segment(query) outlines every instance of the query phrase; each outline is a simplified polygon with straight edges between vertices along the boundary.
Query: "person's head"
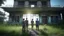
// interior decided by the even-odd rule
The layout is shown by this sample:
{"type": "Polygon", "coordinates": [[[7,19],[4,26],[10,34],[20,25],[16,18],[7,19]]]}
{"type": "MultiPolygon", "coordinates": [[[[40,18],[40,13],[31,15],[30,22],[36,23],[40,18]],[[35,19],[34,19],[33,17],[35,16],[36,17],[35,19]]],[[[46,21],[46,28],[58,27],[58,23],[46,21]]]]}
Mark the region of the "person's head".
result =
{"type": "Polygon", "coordinates": [[[26,19],[27,21],[27,18],[26,19]]]}
{"type": "Polygon", "coordinates": [[[33,19],[32,20],[33,22],[33,19]]]}
{"type": "Polygon", "coordinates": [[[38,22],[38,17],[37,20],[38,22]]]}
{"type": "Polygon", "coordinates": [[[23,20],[24,22],[24,19],[23,20]]]}

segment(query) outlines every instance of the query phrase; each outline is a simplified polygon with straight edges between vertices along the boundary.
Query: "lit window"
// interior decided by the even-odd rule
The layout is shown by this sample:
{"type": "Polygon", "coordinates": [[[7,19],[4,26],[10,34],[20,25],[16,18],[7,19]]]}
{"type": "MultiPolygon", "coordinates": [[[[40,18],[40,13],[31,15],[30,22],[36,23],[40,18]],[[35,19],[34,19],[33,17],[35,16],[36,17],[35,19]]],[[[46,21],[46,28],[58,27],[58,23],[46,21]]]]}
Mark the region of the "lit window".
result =
{"type": "Polygon", "coordinates": [[[35,5],[31,5],[32,8],[36,6],[35,5]]]}

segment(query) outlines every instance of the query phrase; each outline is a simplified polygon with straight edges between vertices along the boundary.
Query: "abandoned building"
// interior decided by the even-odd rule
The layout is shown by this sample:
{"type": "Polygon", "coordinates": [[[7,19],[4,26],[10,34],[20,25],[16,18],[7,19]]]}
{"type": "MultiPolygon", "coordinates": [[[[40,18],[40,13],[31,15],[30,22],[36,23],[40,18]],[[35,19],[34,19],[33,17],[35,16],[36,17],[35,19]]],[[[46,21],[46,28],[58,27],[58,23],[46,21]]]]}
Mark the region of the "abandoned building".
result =
{"type": "Polygon", "coordinates": [[[21,24],[22,22],[23,17],[25,20],[27,18],[29,22],[29,24],[32,22],[30,22],[33,18],[34,20],[34,24],[37,18],[38,18],[41,24],[46,24],[50,23],[48,24],[54,23],[52,24],[60,22],[60,20],[64,19],[62,17],[62,13],[58,13],[57,11],[63,9],[60,7],[51,7],[50,0],[14,0],[14,7],[1,7],[10,14],[9,17],[9,18],[8,22],[14,24],[21,24]]]}

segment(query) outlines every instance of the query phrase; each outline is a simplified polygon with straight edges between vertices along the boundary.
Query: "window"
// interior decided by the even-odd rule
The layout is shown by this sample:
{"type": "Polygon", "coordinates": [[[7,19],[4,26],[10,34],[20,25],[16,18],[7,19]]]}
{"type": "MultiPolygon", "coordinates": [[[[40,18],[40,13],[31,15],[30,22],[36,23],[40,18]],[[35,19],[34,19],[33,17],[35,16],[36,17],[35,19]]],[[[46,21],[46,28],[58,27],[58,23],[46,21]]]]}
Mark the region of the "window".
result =
{"type": "Polygon", "coordinates": [[[45,2],[44,0],[42,3],[42,6],[46,6],[47,4],[46,0],[45,2]]]}
{"type": "Polygon", "coordinates": [[[24,6],[24,1],[18,1],[18,6],[24,6]]]}
{"type": "Polygon", "coordinates": [[[30,5],[34,6],[37,6],[37,1],[29,1],[29,5],[32,6],[30,5]]]}
{"type": "Polygon", "coordinates": [[[31,5],[31,7],[35,7],[35,5],[31,5]]]}

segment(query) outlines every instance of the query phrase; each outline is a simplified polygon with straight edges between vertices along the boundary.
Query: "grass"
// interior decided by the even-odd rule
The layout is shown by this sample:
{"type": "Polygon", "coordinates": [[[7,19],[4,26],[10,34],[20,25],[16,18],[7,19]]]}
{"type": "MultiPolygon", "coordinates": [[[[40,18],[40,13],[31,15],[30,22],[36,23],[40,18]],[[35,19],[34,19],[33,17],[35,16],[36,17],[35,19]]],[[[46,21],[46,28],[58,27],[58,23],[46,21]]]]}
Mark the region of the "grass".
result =
{"type": "Polygon", "coordinates": [[[42,31],[44,31],[49,35],[63,35],[64,36],[64,29],[58,28],[54,26],[44,25],[40,25],[40,31],[42,28],[42,31]],[[47,28],[46,29],[46,30],[43,29],[47,28]]]}
{"type": "Polygon", "coordinates": [[[23,29],[22,28],[21,26],[6,26],[0,25],[0,30],[8,31],[8,32],[12,31],[19,32],[23,29]]]}
{"type": "MultiPolygon", "coordinates": [[[[0,33],[1,33],[5,35],[6,35],[6,33],[10,35],[14,35],[12,36],[17,35],[19,35],[22,31],[22,27],[20,26],[12,26],[8,25],[10,26],[6,25],[8,26],[4,25],[0,25],[0,33]]],[[[1,35],[2,34],[0,34],[0,35],[1,35]]]]}
{"type": "MultiPolygon", "coordinates": [[[[52,25],[40,25],[39,28],[41,31],[40,31],[42,36],[42,34],[45,35],[43,34],[47,35],[45,34],[50,35],[60,35],[64,36],[64,29],[58,28],[52,25]]],[[[22,33],[22,26],[12,25],[14,26],[10,25],[0,25],[0,33],[5,33],[5,32],[13,35],[14,36],[20,36],[21,34],[19,33],[22,33]]],[[[29,25],[30,30],[31,28],[31,26],[29,25]]],[[[36,29],[35,25],[34,28],[35,29],[36,29]]],[[[24,35],[27,34],[26,32],[24,35]]]]}

